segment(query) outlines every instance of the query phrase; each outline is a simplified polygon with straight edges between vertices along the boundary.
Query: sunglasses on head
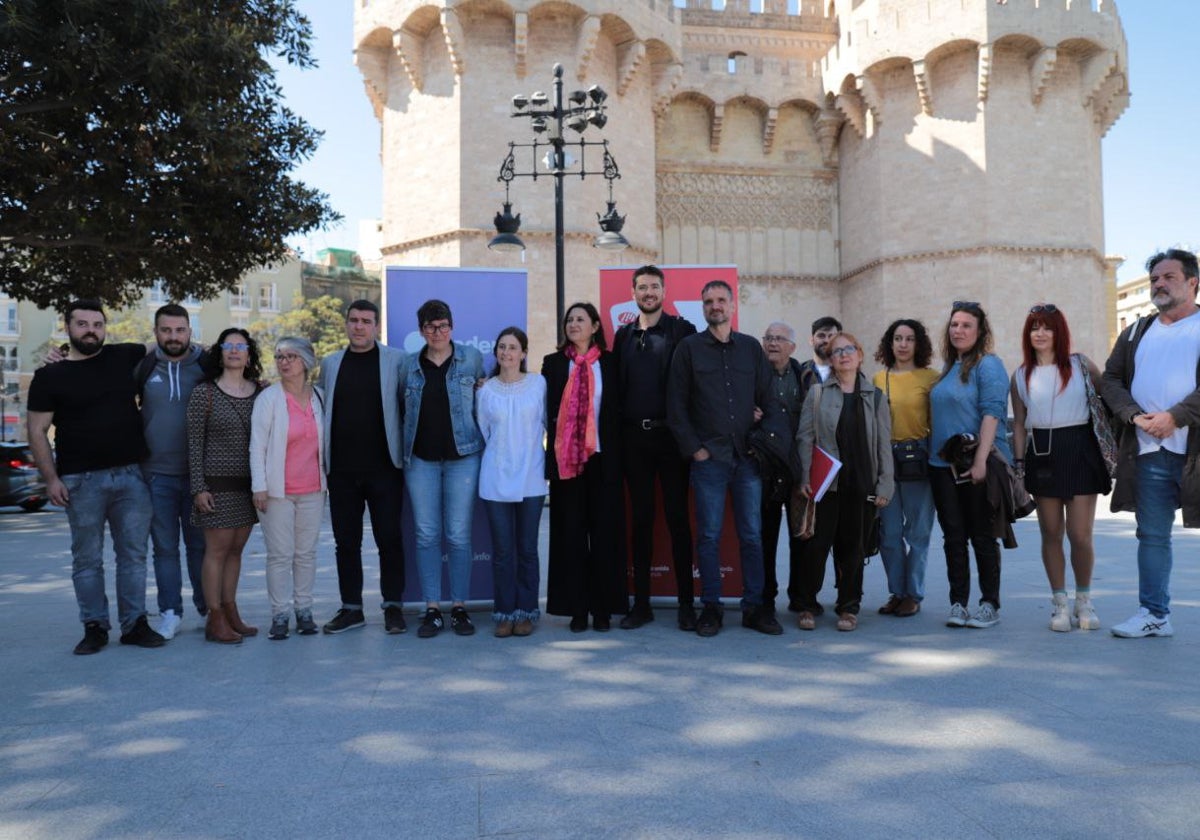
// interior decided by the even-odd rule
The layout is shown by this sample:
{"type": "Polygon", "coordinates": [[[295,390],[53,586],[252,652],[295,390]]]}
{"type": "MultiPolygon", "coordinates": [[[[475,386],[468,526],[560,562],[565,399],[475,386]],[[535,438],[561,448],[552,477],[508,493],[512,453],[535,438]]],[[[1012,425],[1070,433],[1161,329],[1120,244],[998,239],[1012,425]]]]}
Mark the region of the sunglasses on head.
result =
{"type": "Polygon", "coordinates": [[[1056,305],[1052,304],[1040,304],[1034,306],[1029,310],[1030,314],[1052,314],[1058,311],[1056,305]]]}
{"type": "Polygon", "coordinates": [[[954,301],[952,304],[952,311],[961,310],[972,310],[981,311],[981,305],[979,302],[969,301],[954,301]]]}

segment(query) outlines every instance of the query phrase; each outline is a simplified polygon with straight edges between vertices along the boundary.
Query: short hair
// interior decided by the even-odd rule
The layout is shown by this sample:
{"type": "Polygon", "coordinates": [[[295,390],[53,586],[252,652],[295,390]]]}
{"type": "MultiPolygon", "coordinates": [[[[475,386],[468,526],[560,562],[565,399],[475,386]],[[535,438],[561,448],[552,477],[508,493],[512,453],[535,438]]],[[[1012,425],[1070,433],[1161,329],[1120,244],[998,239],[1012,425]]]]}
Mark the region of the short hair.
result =
{"type": "Polygon", "coordinates": [[[643,275],[650,275],[658,278],[661,284],[665,285],[665,276],[661,269],[652,264],[646,264],[636,269],[632,276],[632,285],[636,286],[638,278],[643,275]]]}
{"type": "Polygon", "coordinates": [[[839,331],[838,335],[829,341],[832,348],[834,341],[848,340],[856,349],[859,353],[865,356],[865,351],[861,343],[852,333],[844,331],[839,331]]]}
{"type": "Polygon", "coordinates": [[[377,324],[380,319],[380,311],[378,306],[370,300],[362,299],[358,299],[349,304],[346,311],[346,316],[348,320],[350,311],[371,312],[374,316],[377,324]]]}
{"type": "Polygon", "coordinates": [[[811,334],[814,335],[818,332],[832,327],[836,329],[839,333],[843,331],[842,324],[837,319],[831,316],[823,316],[813,321],[811,327],[811,334]]]}
{"type": "Polygon", "coordinates": [[[565,349],[571,342],[565,338],[566,331],[565,329],[567,320],[574,309],[581,309],[586,313],[593,324],[599,324],[599,328],[591,337],[591,344],[597,346],[603,351],[607,350],[607,344],[602,319],[596,307],[589,302],[575,302],[566,308],[561,326],[564,337],[563,341],[559,346],[560,351],[565,349]]]}
{"type": "Polygon", "coordinates": [[[975,344],[962,360],[960,375],[961,382],[965,384],[969,381],[970,372],[984,356],[990,353],[993,347],[993,337],[986,314],[978,302],[955,301],[942,337],[943,379],[948,374],[959,357],[950,340],[950,324],[956,312],[965,312],[978,320],[978,336],[975,344]]]}
{"type": "Polygon", "coordinates": [[[1148,273],[1152,271],[1160,263],[1166,260],[1174,260],[1181,263],[1185,277],[1194,279],[1200,277],[1197,257],[1194,253],[1181,249],[1172,248],[1155,254],[1148,259],[1145,266],[1148,273]]]}
{"type": "Polygon", "coordinates": [[[275,345],[275,353],[277,354],[282,351],[290,351],[295,353],[300,359],[305,369],[306,373],[313,370],[316,366],[317,362],[314,348],[311,342],[306,338],[294,336],[287,336],[279,339],[275,345]]]}
{"type": "MultiPolygon", "coordinates": [[[[510,335],[517,339],[523,353],[528,353],[528,337],[526,333],[517,326],[510,326],[501,330],[495,341],[494,348],[498,345],[503,338],[510,335]]],[[[499,375],[500,371],[500,366],[497,358],[496,364],[491,374],[493,377],[499,375]]],[[[527,359],[522,359],[519,368],[521,372],[527,372],[527,359]]]]}
{"type": "Polygon", "coordinates": [[[707,282],[703,287],[701,291],[702,298],[710,289],[718,287],[724,288],[729,295],[731,300],[733,299],[733,290],[729,283],[721,279],[715,279],[707,282]]]}
{"type": "Polygon", "coordinates": [[[187,310],[179,304],[173,303],[169,303],[160,307],[155,313],[153,323],[157,328],[159,319],[163,317],[181,317],[190,320],[190,316],[187,310]]]}
{"type": "Polygon", "coordinates": [[[887,368],[893,368],[896,363],[893,347],[893,343],[896,330],[902,326],[912,329],[915,335],[914,364],[916,368],[925,368],[930,365],[933,354],[932,343],[927,330],[920,320],[903,318],[893,321],[882,336],[878,347],[874,355],[875,361],[882,364],[887,368]]]}
{"type": "Polygon", "coordinates": [[[243,372],[243,378],[248,380],[257,381],[261,379],[262,373],[261,357],[257,343],[245,328],[237,327],[229,327],[222,331],[217,339],[201,359],[201,368],[207,381],[214,381],[220,376],[223,369],[223,361],[221,344],[225,342],[229,335],[237,334],[245,338],[248,346],[248,358],[246,366],[243,372]]]}
{"type": "Polygon", "coordinates": [[[795,344],[795,331],[791,326],[784,322],[780,321],[774,321],[767,325],[767,331],[772,327],[781,327],[786,332],[787,338],[791,343],[795,344]]]}
{"type": "Polygon", "coordinates": [[[69,323],[72,314],[76,311],[95,311],[100,313],[106,323],[107,318],[102,302],[98,299],[81,298],[73,300],[67,304],[63,314],[64,320],[64,325],[69,323]]]}
{"type": "Polygon", "coordinates": [[[446,319],[453,328],[453,317],[449,305],[443,301],[436,299],[430,299],[421,305],[416,314],[419,328],[434,321],[446,319]]]}

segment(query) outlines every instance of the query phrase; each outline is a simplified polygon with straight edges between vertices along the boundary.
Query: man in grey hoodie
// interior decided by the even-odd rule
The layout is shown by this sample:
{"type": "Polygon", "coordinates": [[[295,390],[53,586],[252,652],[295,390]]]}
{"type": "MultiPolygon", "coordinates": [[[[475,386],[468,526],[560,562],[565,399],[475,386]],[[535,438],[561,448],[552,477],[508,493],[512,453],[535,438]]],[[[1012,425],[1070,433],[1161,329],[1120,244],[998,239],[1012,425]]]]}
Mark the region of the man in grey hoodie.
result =
{"type": "Polygon", "coordinates": [[[143,473],[151,494],[153,512],[151,535],[160,622],[158,633],[168,640],[174,637],[182,619],[182,579],[179,544],[182,534],[194,606],[202,617],[207,611],[200,579],[205,546],[203,530],[191,524],[192,499],[189,490],[186,409],[192,391],[203,375],[200,364],[203,349],[193,345],[189,313],[179,304],[166,304],[155,312],[154,331],[157,346],[135,370],[148,454],[142,464],[143,473]]]}

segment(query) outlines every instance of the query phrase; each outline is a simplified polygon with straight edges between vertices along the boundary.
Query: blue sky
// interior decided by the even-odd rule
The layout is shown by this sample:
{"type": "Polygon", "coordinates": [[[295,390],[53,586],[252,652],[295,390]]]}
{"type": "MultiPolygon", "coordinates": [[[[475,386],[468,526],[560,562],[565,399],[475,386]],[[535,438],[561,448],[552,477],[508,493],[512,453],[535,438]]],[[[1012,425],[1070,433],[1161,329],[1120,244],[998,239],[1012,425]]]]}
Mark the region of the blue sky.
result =
{"type": "MultiPolygon", "coordinates": [[[[1126,0],[1119,7],[1128,40],[1132,100],[1129,108],[1108,134],[1103,145],[1106,252],[1127,258],[1118,275],[1122,281],[1140,276],[1145,258],[1160,248],[1175,245],[1200,247],[1200,102],[1196,53],[1200,45],[1200,3],[1196,0],[1126,0]]],[[[324,247],[357,248],[358,222],[381,214],[381,171],[379,163],[379,130],[352,59],[353,0],[299,0],[298,5],[313,23],[319,69],[301,72],[285,67],[279,74],[289,106],[326,134],[319,151],[295,171],[301,180],[327,193],[345,220],[337,229],[316,232],[292,243],[309,255],[324,247]]]]}

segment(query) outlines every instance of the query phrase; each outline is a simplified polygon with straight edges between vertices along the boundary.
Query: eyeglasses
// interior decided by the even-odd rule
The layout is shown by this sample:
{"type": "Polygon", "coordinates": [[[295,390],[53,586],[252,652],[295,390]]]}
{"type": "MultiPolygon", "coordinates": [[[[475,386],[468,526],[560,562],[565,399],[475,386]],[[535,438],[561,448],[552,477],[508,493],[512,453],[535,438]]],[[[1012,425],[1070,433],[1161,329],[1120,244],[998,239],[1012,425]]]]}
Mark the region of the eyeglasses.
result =
{"type": "Polygon", "coordinates": [[[449,334],[452,328],[452,325],[448,323],[436,324],[430,324],[429,323],[422,325],[421,330],[424,334],[430,335],[439,334],[444,335],[449,334]]]}
{"type": "Polygon", "coordinates": [[[957,310],[971,310],[982,311],[981,305],[979,302],[969,301],[960,301],[962,300],[952,302],[952,311],[957,310]]]}
{"type": "Polygon", "coordinates": [[[291,353],[277,353],[274,357],[276,363],[285,362],[290,363],[296,361],[300,358],[297,354],[291,353]]]}
{"type": "Polygon", "coordinates": [[[220,349],[227,351],[233,351],[244,352],[249,349],[249,344],[242,342],[227,342],[220,343],[220,349]]]}
{"type": "Polygon", "coordinates": [[[1052,314],[1058,311],[1056,305],[1052,304],[1040,304],[1034,306],[1029,310],[1030,314],[1052,314]]]}
{"type": "Polygon", "coordinates": [[[793,341],[789,337],[782,335],[767,334],[762,337],[762,343],[789,342],[793,341]]]}
{"type": "Polygon", "coordinates": [[[852,356],[858,352],[858,348],[852,345],[844,345],[833,349],[830,352],[831,357],[852,356]]]}

